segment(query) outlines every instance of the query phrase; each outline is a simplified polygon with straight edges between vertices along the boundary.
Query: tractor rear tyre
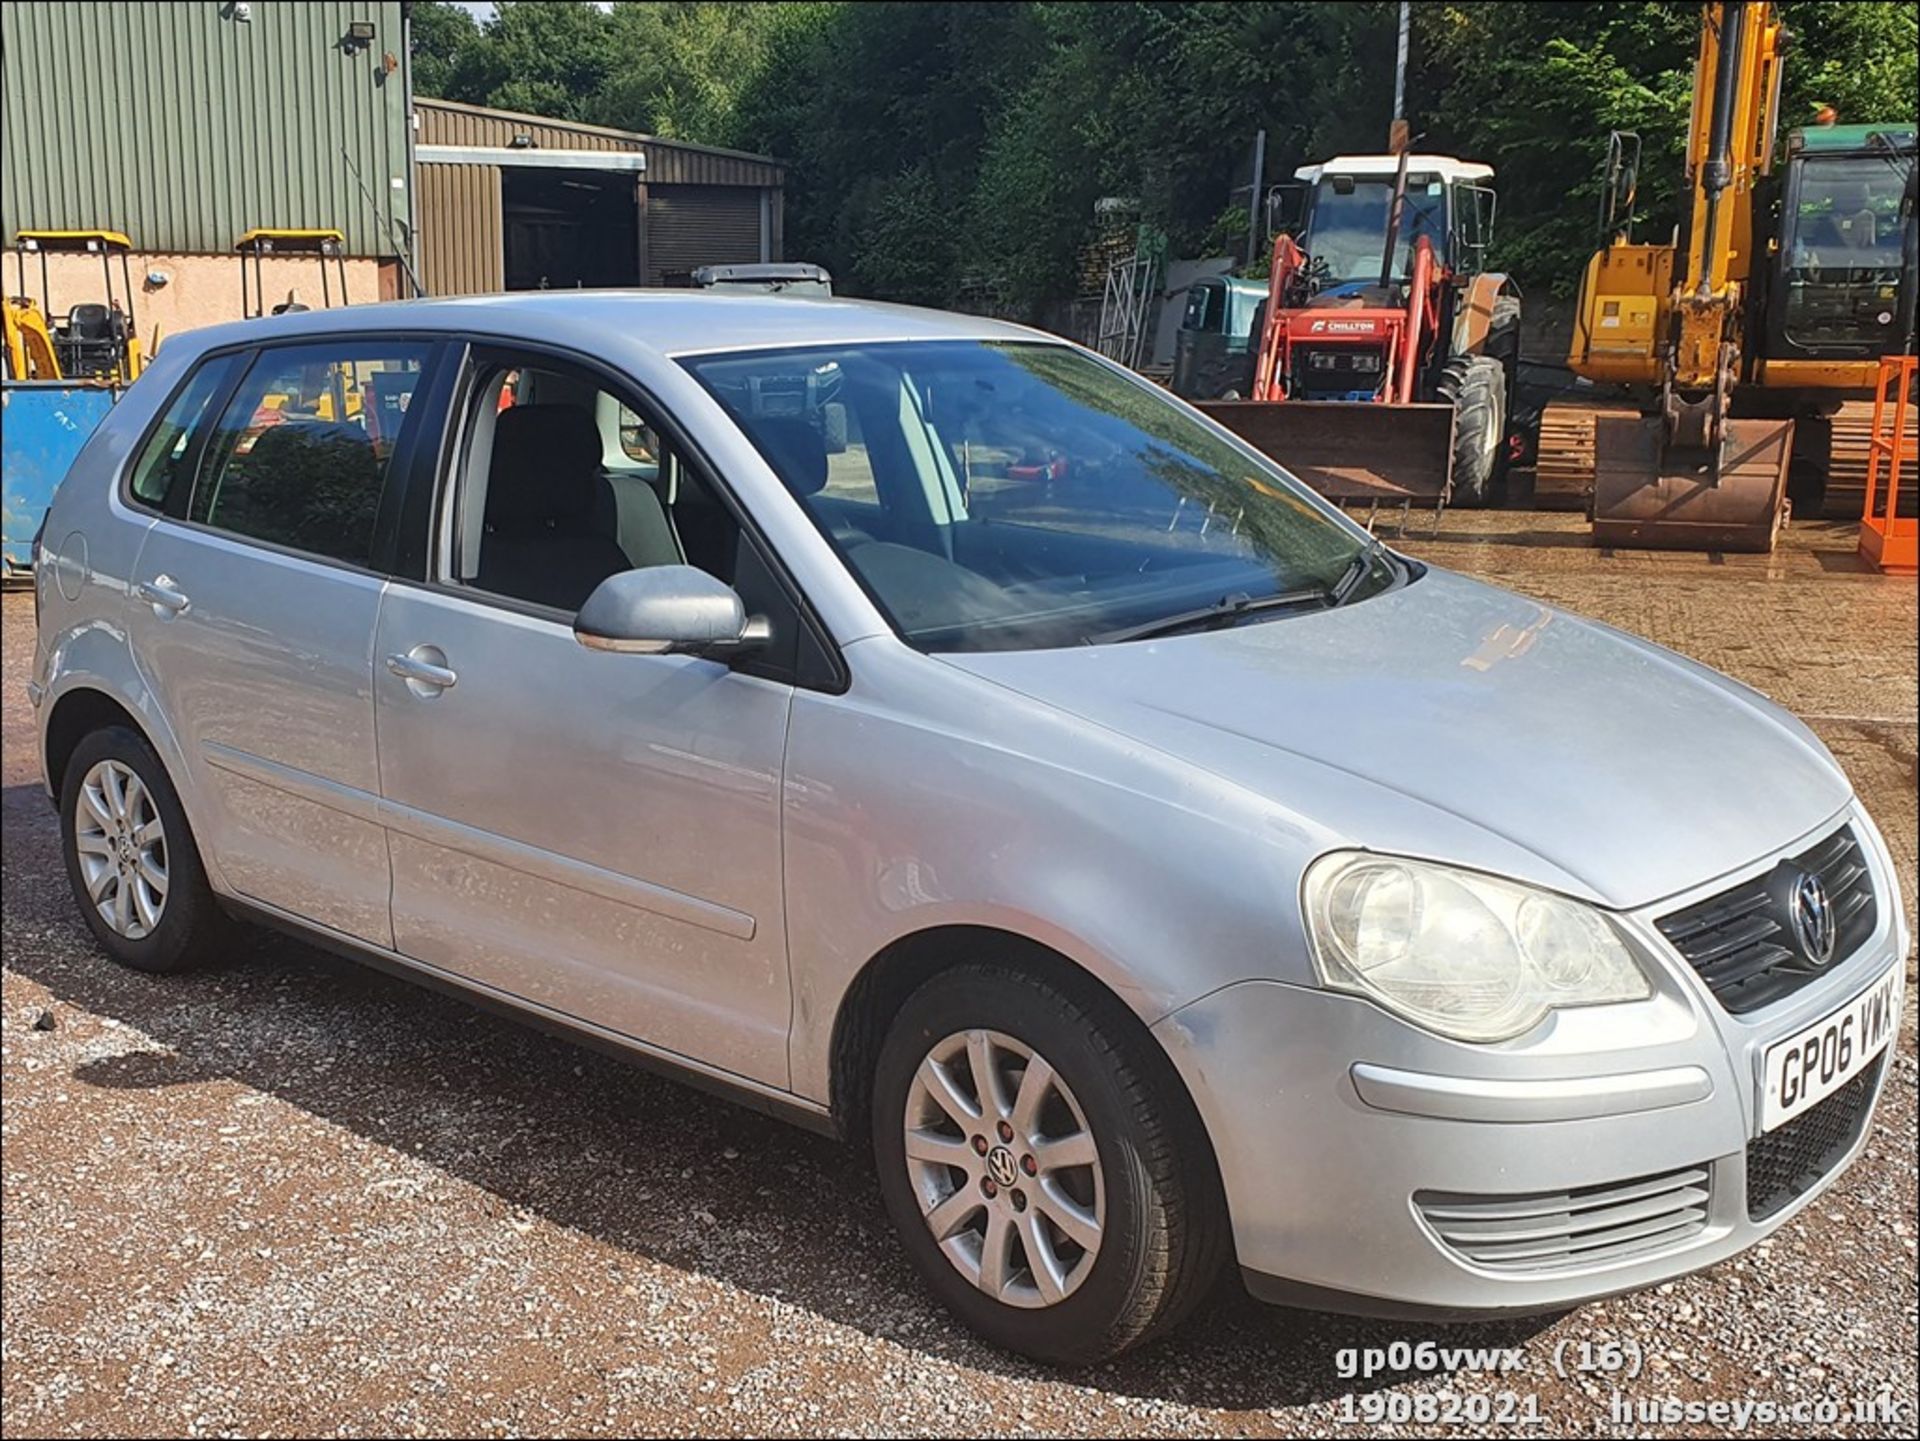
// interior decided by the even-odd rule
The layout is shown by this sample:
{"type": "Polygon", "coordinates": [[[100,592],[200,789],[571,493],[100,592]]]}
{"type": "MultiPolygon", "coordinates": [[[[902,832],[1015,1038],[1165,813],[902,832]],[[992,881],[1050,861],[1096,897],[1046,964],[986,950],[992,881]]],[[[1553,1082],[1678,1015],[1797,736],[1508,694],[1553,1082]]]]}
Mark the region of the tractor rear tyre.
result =
{"type": "Polygon", "coordinates": [[[1507,395],[1507,372],[1499,359],[1488,354],[1457,356],[1447,362],[1437,386],[1440,397],[1454,407],[1451,497],[1454,504],[1475,507],[1496,503],[1504,486],[1507,395]]]}

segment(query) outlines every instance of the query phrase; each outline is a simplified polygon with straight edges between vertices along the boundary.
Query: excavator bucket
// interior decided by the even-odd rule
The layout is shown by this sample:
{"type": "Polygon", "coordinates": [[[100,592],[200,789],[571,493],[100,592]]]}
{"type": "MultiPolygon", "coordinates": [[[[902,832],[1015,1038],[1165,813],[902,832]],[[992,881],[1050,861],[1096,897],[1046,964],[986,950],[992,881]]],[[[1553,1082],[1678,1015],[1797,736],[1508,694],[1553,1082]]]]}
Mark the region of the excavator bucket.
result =
{"type": "Polygon", "coordinates": [[[1666,427],[1659,418],[1601,415],[1594,420],[1593,536],[1597,544],[1618,547],[1712,550],[1769,553],[1786,512],[1786,483],[1793,433],[1791,420],[1727,420],[1717,477],[1710,463],[1666,447],[1666,427]]]}
{"type": "Polygon", "coordinates": [[[1448,496],[1451,474],[1454,409],[1449,405],[1298,401],[1202,401],[1196,407],[1278,463],[1322,495],[1334,500],[1391,503],[1439,504],[1448,496]]]}

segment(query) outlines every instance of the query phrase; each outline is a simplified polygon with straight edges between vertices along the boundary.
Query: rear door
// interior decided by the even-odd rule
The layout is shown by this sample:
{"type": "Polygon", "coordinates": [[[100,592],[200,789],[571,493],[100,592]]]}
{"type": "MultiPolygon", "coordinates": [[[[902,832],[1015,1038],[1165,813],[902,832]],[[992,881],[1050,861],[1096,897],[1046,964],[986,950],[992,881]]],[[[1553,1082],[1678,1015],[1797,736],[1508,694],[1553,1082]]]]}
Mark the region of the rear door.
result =
{"type": "Polygon", "coordinates": [[[406,405],[433,352],[427,340],[331,337],[225,358],[221,389],[188,439],[164,440],[176,472],[125,498],[162,508],[136,561],[129,611],[133,652],[176,737],[202,805],[200,838],[228,883],[243,897],[361,940],[390,946],[388,859],[377,808],[379,788],[373,727],[372,642],[384,580],[377,552],[397,452],[406,444],[406,405]]]}

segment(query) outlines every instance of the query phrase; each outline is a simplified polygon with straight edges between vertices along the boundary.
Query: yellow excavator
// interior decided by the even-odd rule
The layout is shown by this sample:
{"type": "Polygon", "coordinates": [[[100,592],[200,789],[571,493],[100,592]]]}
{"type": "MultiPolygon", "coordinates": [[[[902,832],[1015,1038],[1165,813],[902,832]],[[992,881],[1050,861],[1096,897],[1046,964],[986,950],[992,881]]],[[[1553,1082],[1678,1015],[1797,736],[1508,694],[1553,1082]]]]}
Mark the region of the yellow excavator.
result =
{"type": "Polygon", "coordinates": [[[0,306],[0,334],[4,340],[5,378],[9,380],[60,380],[62,376],[52,331],[38,303],[26,295],[6,296],[0,306]]]}
{"type": "Polygon", "coordinates": [[[1672,244],[1634,244],[1628,231],[1639,157],[1636,137],[1613,136],[1602,202],[1603,247],[1589,260],[1581,286],[1568,365],[1581,377],[1626,387],[1633,400],[1613,406],[1555,402],[1542,414],[1537,475],[1540,490],[1589,495],[1595,540],[1606,545],[1766,552],[1785,518],[1797,419],[1813,419],[1803,430],[1827,433],[1826,456],[1801,458],[1821,469],[1829,500],[1862,483],[1851,475],[1871,406],[1845,405],[1869,396],[1880,357],[1912,348],[1916,294],[1913,125],[1814,126],[1788,136],[1784,183],[1773,181],[1782,74],[1790,37],[1769,2],[1704,4],[1684,173],[1689,189],[1682,225],[1672,244]]]}
{"type": "Polygon", "coordinates": [[[340,305],[349,305],[344,235],[337,229],[280,229],[255,227],[238,236],[234,247],[240,261],[244,319],[310,309],[291,289],[284,301],[269,305],[265,289],[265,258],[309,256],[317,259],[321,293],[321,308],[334,308],[333,287],[337,278],[340,305]],[[247,266],[252,260],[252,277],[247,266]]]}
{"type": "Polygon", "coordinates": [[[8,378],[128,383],[139,375],[145,359],[135,331],[133,286],[129,258],[135,247],[125,234],[102,230],[22,230],[14,240],[19,288],[5,301],[5,355],[8,378]],[[74,305],[63,317],[52,312],[49,256],[56,254],[87,254],[100,258],[102,269],[102,299],[74,305]],[[40,296],[37,302],[27,293],[28,256],[39,258],[40,296]]]}

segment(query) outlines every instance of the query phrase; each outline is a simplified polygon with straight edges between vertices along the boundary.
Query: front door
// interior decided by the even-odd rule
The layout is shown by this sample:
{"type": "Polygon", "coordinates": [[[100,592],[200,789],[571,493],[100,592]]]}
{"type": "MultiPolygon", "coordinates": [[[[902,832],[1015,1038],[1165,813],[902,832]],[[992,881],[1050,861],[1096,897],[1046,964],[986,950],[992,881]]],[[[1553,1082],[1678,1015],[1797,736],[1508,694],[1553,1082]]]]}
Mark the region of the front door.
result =
{"type": "Polygon", "coordinates": [[[425,582],[394,582],[380,608],[373,687],[393,876],[394,944],[402,954],[472,981],[723,1071],[784,1088],[790,1008],[781,882],[780,793],[791,686],[690,657],[613,654],[584,648],[571,633],[572,614],[597,582],[622,569],[696,559],[713,543],[710,513],[692,514],[694,480],[615,396],[579,376],[510,358],[476,364],[454,440],[455,461],[425,582]]]}
{"type": "MultiPolygon", "coordinates": [[[[239,894],[360,940],[390,945],[386,841],[379,819],[371,656],[383,580],[373,563],[375,529],[404,399],[383,414],[373,395],[409,395],[426,361],[427,346],[414,342],[343,338],[263,349],[252,359],[209,361],[209,368],[246,365],[221,414],[202,418],[203,436],[172,414],[150,442],[133,480],[133,499],[163,506],[138,555],[129,610],[132,650],[192,773],[192,790],[212,803],[195,820],[220,873],[239,894]],[[193,487],[186,504],[169,503],[175,481],[193,487]],[[169,476],[195,458],[198,478],[169,476]]],[[[175,406],[207,408],[206,377],[194,377],[175,406]]]]}

